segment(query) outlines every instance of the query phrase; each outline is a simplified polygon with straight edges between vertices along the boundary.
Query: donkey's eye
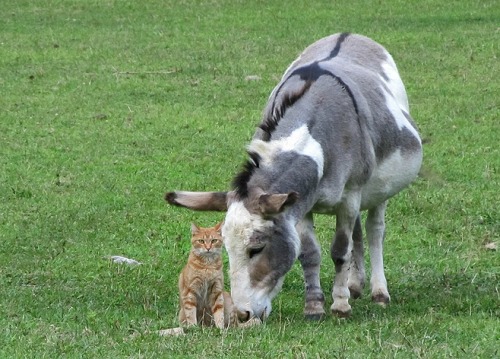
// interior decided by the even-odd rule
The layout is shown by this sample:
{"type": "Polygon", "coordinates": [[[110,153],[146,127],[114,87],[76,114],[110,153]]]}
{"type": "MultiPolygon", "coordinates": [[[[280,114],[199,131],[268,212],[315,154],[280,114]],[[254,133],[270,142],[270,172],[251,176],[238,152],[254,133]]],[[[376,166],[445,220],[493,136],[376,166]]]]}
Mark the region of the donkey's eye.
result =
{"type": "Polygon", "coordinates": [[[264,248],[264,246],[261,247],[251,248],[248,249],[248,255],[250,259],[262,252],[264,248]]]}

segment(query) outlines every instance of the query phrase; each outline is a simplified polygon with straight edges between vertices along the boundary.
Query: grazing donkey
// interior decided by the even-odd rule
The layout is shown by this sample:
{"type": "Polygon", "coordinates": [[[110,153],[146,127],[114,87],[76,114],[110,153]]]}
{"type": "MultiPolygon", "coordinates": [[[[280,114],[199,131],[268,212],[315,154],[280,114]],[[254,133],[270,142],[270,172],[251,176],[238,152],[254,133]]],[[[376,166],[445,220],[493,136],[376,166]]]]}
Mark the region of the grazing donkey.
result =
{"type": "Polygon", "coordinates": [[[336,232],[329,250],[336,270],[332,293],[333,298],[332,313],[341,317],[349,316],[352,310],[347,299],[360,297],[365,281],[362,234],[360,211],[367,210],[366,229],[372,268],[371,293],[374,302],[384,305],[390,301],[383,265],[384,216],[387,200],[409,185],[417,177],[422,161],[421,139],[410,116],[406,92],[392,57],[380,44],[360,35],[342,33],[323,38],[309,46],[291,65],[271,94],[261,123],[248,147],[249,159],[241,173],[235,177],[232,192],[168,192],[165,197],[169,203],[195,210],[212,210],[227,211],[223,229],[229,260],[232,297],[242,321],[255,317],[265,319],[271,311],[271,301],[281,288],[285,275],[298,257],[303,269],[305,278],[305,316],[316,320],[324,315],[324,297],[319,281],[320,249],[314,234],[313,213],[336,214],[336,232]]]}

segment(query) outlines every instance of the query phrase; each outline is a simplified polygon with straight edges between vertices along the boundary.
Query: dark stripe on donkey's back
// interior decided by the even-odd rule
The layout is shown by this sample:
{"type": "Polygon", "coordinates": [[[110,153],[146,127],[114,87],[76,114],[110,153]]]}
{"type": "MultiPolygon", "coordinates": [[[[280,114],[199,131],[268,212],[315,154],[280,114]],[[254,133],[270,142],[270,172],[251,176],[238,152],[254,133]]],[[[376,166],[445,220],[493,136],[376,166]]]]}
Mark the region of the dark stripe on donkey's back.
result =
{"type": "MultiPolygon", "coordinates": [[[[339,54],[340,50],[342,44],[345,40],[350,34],[351,33],[341,33],[337,40],[336,44],[330,55],[328,59],[330,59],[337,56],[339,54]]],[[[327,60],[326,58],[325,60],[327,60]]]]}
{"type": "Polygon", "coordinates": [[[276,92],[275,99],[269,116],[263,121],[259,127],[265,132],[266,136],[262,140],[269,141],[272,133],[277,127],[279,122],[284,116],[287,109],[292,106],[301,98],[305,95],[315,81],[316,82],[321,76],[326,75],[335,79],[348,94],[352,101],[356,114],[359,116],[357,103],[351,90],[347,84],[342,79],[342,78],[327,70],[321,67],[319,62],[315,62],[295,69],[281,85],[276,92]],[[277,104],[276,99],[282,88],[293,76],[299,76],[302,81],[306,81],[304,87],[299,91],[285,95],[277,110],[276,108],[277,104]]]}
{"type": "Polygon", "coordinates": [[[297,69],[291,74],[289,78],[294,75],[299,75],[303,81],[316,81],[321,76],[326,75],[331,77],[337,81],[341,85],[342,89],[346,91],[351,99],[354,109],[359,121],[359,116],[358,105],[353,93],[350,88],[342,78],[334,73],[321,67],[320,64],[322,62],[315,62],[308,65],[297,69]]]}

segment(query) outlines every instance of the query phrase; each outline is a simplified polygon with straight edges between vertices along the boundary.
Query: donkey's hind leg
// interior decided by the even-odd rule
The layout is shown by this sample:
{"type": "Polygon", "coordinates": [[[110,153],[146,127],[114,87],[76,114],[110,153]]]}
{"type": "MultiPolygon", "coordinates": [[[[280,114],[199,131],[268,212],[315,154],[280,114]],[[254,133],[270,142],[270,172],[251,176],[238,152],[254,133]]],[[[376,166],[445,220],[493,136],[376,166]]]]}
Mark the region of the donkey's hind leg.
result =
{"type": "Polygon", "coordinates": [[[371,265],[371,292],[372,300],[380,305],[384,306],[390,302],[390,296],[387,287],[387,283],[384,272],[383,255],[383,246],[385,231],[385,223],[384,218],[387,202],[383,202],[382,204],[368,211],[367,219],[365,224],[369,246],[371,265]]]}
{"type": "Polygon", "coordinates": [[[355,224],[352,235],[353,241],[353,247],[351,261],[351,266],[349,271],[348,282],[348,287],[350,292],[350,296],[353,300],[361,297],[365,283],[365,272],[364,257],[363,236],[360,217],[358,214],[355,224]]]}
{"type": "Polygon", "coordinates": [[[298,258],[304,271],[305,285],[306,294],[305,297],[305,305],[304,314],[307,319],[315,320],[319,320],[323,318],[325,314],[324,307],[325,298],[321,288],[319,276],[321,258],[320,247],[315,237],[313,225],[313,218],[310,212],[302,221],[297,224],[296,228],[301,240],[301,252],[298,258]]]}
{"type": "Polygon", "coordinates": [[[351,307],[349,303],[350,291],[348,285],[349,273],[351,266],[351,262],[353,246],[353,233],[359,217],[359,212],[361,196],[359,192],[351,192],[345,197],[343,202],[338,207],[336,218],[336,232],[330,248],[330,254],[335,266],[335,275],[332,292],[333,302],[331,309],[333,315],[343,318],[349,317],[351,313],[351,307]]]}

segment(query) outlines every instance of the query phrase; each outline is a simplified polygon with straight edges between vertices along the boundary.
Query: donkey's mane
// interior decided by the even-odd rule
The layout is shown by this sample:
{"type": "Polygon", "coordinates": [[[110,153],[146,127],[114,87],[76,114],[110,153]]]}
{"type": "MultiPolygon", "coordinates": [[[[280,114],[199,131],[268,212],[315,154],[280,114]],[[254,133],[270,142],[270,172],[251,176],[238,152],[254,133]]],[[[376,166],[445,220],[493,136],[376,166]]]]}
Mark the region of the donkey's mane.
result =
{"type": "Polygon", "coordinates": [[[264,132],[266,135],[264,140],[268,141],[271,137],[271,133],[275,130],[280,120],[284,115],[287,109],[299,100],[309,89],[313,81],[308,80],[302,88],[298,91],[291,93],[285,94],[280,106],[274,107],[275,103],[273,104],[273,108],[270,114],[259,126],[264,132]]]}
{"type": "Polygon", "coordinates": [[[234,177],[232,184],[233,188],[239,198],[242,199],[248,197],[248,183],[255,171],[255,169],[259,168],[259,163],[261,159],[260,155],[258,153],[249,151],[248,153],[250,158],[243,166],[243,170],[239,174],[234,177]]]}

